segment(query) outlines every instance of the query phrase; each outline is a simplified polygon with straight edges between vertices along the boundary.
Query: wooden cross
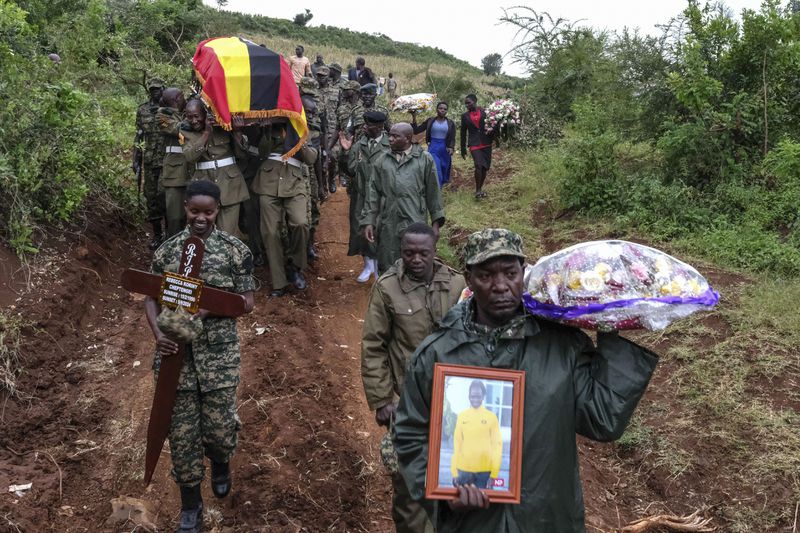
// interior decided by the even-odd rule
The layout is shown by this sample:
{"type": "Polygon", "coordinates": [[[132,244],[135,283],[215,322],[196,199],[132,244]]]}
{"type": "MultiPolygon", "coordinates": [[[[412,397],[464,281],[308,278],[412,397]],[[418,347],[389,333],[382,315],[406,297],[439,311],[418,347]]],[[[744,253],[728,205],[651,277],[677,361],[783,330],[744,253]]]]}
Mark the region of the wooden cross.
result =
{"type": "MultiPolygon", "coordinates": [[[[203,281],[199,278],[204,252],[204,244],[201,238],[193,236],[185,240],[178,273],[166,273],[159,275],[135,269],[127,269],[123,272],[121,280],[123,288],[131,292],[145,295],[157,299],[162,306],[173,308],[183,306],[190,312],[194,313],[201,309],[205,309],[218,316],[237,317],[245,314],[245,296],[210,287],[203,287],[203,281]]],[[[179,343],[179,350],[177,354],[162,358],[148,424],[144,484],[149,485],[170,427],[173,408],[177,394],[177,388],[186,347],[184,343],[179,343]]]]}

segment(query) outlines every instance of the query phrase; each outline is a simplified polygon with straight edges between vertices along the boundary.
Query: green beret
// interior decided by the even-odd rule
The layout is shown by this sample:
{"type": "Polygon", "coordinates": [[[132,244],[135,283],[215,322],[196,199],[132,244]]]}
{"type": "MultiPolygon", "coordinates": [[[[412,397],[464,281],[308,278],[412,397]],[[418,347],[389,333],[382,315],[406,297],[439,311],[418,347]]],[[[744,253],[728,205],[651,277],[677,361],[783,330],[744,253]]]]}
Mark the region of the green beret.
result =
{"type": "Polygon", "coordinates": [[[522,248],[522,240],[519,235],[503,228],[488,228],[469,235],[463,251],[465,265],[470,266],[480,264],[490,259],[502,256],[512,256],[522,258],[524,261],[525,257],[522,248]]]}

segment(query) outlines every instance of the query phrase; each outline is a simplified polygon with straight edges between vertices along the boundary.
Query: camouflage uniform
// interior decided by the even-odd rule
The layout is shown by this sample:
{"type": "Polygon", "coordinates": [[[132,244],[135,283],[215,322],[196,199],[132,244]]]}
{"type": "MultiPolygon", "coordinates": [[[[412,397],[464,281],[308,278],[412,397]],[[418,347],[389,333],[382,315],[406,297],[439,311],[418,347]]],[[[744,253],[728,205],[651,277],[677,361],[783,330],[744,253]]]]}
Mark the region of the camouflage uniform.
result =
{"type": "MultiPolygon", "coordinates": [[[[147,221],[160,223],[165,211],[164,201],[164,193],[159,184],[162,168],[162,163],[164,156],[164,139],[156,119],[156,114],[159,106],[152,104],[149,100],[138,107],[136,115],[136,136],[134,142],[141,150],[142,158],[140,162],[143,176],[143,190],[147,205],[147,221]]],[[[160,80],[155,79],[148,81],[148,89],[158,87],[164,88],[164,84],[160,80]]]]}
{"type": "Polygon", "coordinates": [[[351,114],[350,123],[354,133],[354,140],[358,140],[364,135],[363,126],[365,122],[363,116],[365,112],[371,110],[380,112],[386,115],[387,119],[384,123],[384,130],[387,134],[391,127],[390,111],[385,107],[374,102],[371,107],[364,107],[363,104],[359,103],[352,109],[351,114]]]}
{"type": "Polygon", "coordinates": [[[316,173],[322,173],[322,153],[320,140],[321,138],[321,124],[319,114],[320,105],[319,98],[319,85],[317,81],[309,77],[302,78],[298,87],[301,95],[305,95],[311,97],[315,102],[317,106],[317,114],[312,116],[307,115],[310,132],[309,133],[308,144],[317,151],[317,159],[310,165],[306,165],[305,173],[307,178],[309,192],[308,196],[309,208],[310,232],[309,242],[313,242],[313,236],[319,223],[320,217],[320,212],[318,207],[319,199],[319,175],[316,173]]]}
{"type": "Polygon", "coordinates": [[[188,167],[179,138],[180,131],[183,118],[182,114],[175,108],[161,107],[156,114],[156,120],[163,137],[164,155],[161,179],[165,200],[166,234],[168,238],[182,230],[185,225],[184,194],[190,177],[188,167]]]}
{"type": "Polygon", "coordinates": [[[216,126],[205,145],[200,144],[203,132],[194,132],[186,125],[181,132],[183,152],[187,162],[195,165],[192,180],[208,180],[217,184],[221,191],[221,208],[217,218],[217,226],[225,232],[235,235],[238,231],[239,212],[242,203],[249,199],[248,187],[236,162],[236,157],[243,158],[247,149],[247,143],[236,143],[232,134],[216,126]],[[211,168],[200,168],[207,166],[211,168]]]}
{"type": "MultiPolygon", "coordinates": [[[[212,317],[203,320],[203,333],[187,347],[178,384],[178,390],[169,433],[170,449],[173,466],[172,473],[177,483],[184,486],[194,486],[201,482],[204,476],[203,455],[219,463],[228,462],[235,449],[240,422],[236,414],[236,388],[240,380],[240,350],[235,318],[212,317]]],[[[207,285],[237,293],[243,293],[254,290],[251,253],[241,241],[215,227],[205,242],[205,252],[200,276],[207,285]]],[[[166,241],[155,251],[151,269],[151,273],[177,272],[184,242],[191,234],[186,228],[181,232],[166,241]]],[[[156,353],[153,366],[157,377],[161,359],[156,353]]]]}
{"type": "MultiPolygon", "coordinates": [[[[402,392],[406,366],[417,346],[431,333],[435,330],[438,323],[458,300],[461,293],[466,285],[463,277],[440,262],[434,262],[432,279],[430,283],[415,280],[406,274],[401,258],[386,273],[381,276],[372,288],[364,322],[361,358],[361,373],[366,397],[370,409],[374,411],[394,401],[402,392]]],[[[433,526],[421,505],[411,497],[401,475],[397,470],[391,472],[394,491],[392,513],[397,533],[412,533],[433,532],[433,526]]],[[[389,439],[381,440],[381,454],[393,460],[393,448],[389,439]]]]}
{"type": "Polygon", "coordinates": [[[415,222],[428,223],[428,216],[431,223],[444,217],[444,209],[433,157],[416,145],[412,145],[407,154],[390,152],[381,157],[375,166],[376,172],[374,179],[370,180],[360,221],[360,228],[371,224],[375,229],[376,240],[378,244],[377,253],[379,272],[385,272],[400,256],[400,235],[405,228],[415,222]]]}

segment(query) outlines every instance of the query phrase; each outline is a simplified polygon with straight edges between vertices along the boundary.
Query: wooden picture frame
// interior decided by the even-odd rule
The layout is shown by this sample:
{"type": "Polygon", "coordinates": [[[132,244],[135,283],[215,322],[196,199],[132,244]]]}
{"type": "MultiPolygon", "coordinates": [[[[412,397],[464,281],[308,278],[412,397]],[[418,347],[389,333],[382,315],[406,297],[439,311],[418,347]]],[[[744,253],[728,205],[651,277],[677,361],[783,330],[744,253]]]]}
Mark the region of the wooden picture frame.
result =
{"type": "Polygon", "coordinates": [[[525,371],[435,363],[434,368],[425,497],[429,499],[451,499],[457,495],[455,483],[476,479],[480,484],[485,477],[492,487],[482,489],[491,502],[519,504],[521,495],[522,433],[525,380],[525,371]],[[479,462],[487,460],[495,467],[499,464],[498,477],[493,478],[485,472],[461,471],[453,462],[474,461],[477,456],[481,458],[479,462]],[[474,455],[475,446],[464,452],[465,435],[475,436],[475,430],[480,437],[487,433],[489,454],[474,455]],[[477,380],[483,384],[483,395],[477,408],[473,402],[477,402],[481,387],[473,382],[477,380]],[[496,462],[498,433],[501,439],[500,462],[496,462]],[[453,411],[454,406],[460,410],[457,414],[453,411]]]}

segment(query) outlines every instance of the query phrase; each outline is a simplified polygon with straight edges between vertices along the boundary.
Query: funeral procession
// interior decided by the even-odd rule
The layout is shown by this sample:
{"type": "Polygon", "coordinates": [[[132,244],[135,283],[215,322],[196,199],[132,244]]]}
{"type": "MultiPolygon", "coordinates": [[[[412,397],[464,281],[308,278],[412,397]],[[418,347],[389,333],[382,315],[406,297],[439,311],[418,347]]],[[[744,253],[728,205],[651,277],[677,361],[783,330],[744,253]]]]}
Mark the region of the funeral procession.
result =
{"type": "Polygon", "coordinates": [[[0,0],[0,351],[0,532],[539,533],[800,532],[800,312],[792,303],[800,297],[800,128],[796,74],[800,58],[800,4],[785,0],[667,1],[652,9],[624,0],[614,10],[582,0],[522,5],[441,3],[276,5],[240,0],[0,0]]]}

